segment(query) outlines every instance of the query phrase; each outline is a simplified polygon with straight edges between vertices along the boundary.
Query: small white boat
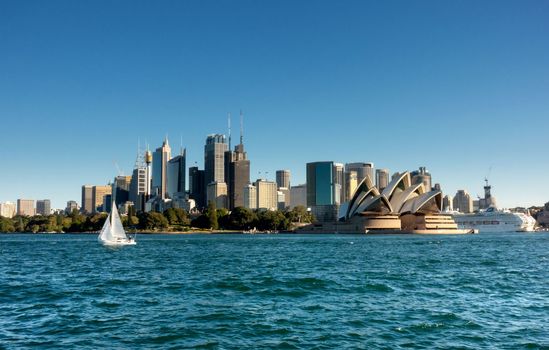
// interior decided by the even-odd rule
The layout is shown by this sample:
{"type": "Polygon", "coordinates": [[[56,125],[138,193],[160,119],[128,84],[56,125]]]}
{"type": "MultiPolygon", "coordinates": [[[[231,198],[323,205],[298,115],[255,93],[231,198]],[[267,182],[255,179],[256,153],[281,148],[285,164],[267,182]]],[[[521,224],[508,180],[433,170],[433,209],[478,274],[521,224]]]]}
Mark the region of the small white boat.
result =
{"type": "Polygon", "coordinates": [[[104,245],[114,246],[129,245],[136,245],[135,237],[131,237],[127,235],[124,229],[118,212],[114,203],[113,203],[111,212],[107,218],[102,228],[98,237],[98,241],[104,245]]]}

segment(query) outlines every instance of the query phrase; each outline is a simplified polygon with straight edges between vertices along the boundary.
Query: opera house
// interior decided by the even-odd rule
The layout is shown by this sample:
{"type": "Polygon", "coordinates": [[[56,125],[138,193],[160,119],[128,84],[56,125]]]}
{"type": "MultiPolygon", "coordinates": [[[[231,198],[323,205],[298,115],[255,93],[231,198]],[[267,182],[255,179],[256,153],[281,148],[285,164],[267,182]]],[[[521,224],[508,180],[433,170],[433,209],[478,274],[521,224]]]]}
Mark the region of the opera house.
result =
{"type": "Polygon", "coordinates": [[[406,171],[393,177],[392,181],[380,192],[372,183],[371,179],[367,176],[357,187],[346,208],[337,222],[317,223],[302,228],[299,232],[319,232],[354,233],[410,233],[431,234],[453,234],[474,233],[470,230],[459,230],[451,215],[442,215],[442,192],[438,190],[426,190],[423,183],[412,184],[410,173],[406,171]]]}

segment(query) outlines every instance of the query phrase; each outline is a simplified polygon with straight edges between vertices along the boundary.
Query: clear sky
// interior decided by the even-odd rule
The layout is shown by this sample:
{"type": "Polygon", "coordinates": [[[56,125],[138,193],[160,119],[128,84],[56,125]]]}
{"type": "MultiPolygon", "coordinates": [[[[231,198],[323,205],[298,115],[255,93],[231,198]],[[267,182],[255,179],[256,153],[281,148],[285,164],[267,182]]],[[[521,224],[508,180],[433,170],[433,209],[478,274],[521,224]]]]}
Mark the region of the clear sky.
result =
{"type": "Polygon", "coordinates": [[[235,1],[0,1],[0,201],[51,198],[53,207],[62,208],[69,199],[80,201],[82,184],[104,184],[118,174],[114,161],[129,175],[134,164],[138,137],[156,149],[166,133],[175,152],[182,141],[188,152],[188,166],[203,165],[203,146],[207,133],[226,133],[228,111],[233,114],[233,140],[238,139],[238,110],[244,111],[245,144],[252,166],[252,177],[274,177],[275,169],[291,169],[293,184],[305,182],[305,162],[324,160],[343,162],[369,161],[392,172],[426,166],[446,193],[453,195],[457,189],[466,189],[473,195],[482,194],[483,180],[491,166],[492,191],[501,206],[541,205],[549,200],[549,1],[235,1]]]}

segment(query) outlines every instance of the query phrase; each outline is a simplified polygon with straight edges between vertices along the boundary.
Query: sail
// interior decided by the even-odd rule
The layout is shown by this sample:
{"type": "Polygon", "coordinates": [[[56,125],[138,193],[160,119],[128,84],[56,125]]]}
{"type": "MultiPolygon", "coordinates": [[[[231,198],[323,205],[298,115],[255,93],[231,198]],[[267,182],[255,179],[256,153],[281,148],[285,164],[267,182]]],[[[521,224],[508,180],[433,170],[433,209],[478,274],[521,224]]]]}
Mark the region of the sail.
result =
{"type": "Polygon", "coordinates": [[[115,239],[120,238],[125,239],[127,238],[118,212],[115,204],[112,206],[111,217],[111,233],[113,238],[115,239]]]}
{"type": "Polygon", "coordinates": [[[113,240],[113,238],[111,230],[111,215],[109,214],[100,232],[98,239],[102,241],[109,241],[113,240]]]}

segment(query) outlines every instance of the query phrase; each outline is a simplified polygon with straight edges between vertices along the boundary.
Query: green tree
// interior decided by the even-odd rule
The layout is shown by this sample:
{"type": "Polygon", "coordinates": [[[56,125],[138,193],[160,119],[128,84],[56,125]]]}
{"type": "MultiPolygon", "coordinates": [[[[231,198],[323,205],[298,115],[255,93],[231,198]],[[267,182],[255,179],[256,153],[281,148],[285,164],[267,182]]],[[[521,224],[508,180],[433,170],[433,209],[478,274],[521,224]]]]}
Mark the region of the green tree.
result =
{"type": "Polygon", "coordinates": [[[155,212],[149,212],[147,213],[142,213],[139,218],[139,224],[140,228],[148,230],[166,229],[169,224],[167,219],[161,213],[155,212]]]}
{"type": "Polygon", "coordinates": [[[213,201],[209,201],[208,206],[206,213],[206,217],[207,216],[209,220],[209,224],[211,229],[216,230],[219,228],[217,213],[216,206],[214,202],[213,201]]]}
{"type": "Polygon", "coordinates": [[[250,209],[243,207],[237,207],[233,209],[228,217],[228,228],[238,230],[248,230],[252,228],[257,219],[257,215],[250,209]]]}
{"type": "Polygon", "coordinates": [[[207,215],[203,214],[202,214],[191,221],[191,226],[197,228],[205,229],[209,229],[211,228],[210,221],[207,215]]]}
{"type": "Polygon", "coordinates": [[[15,227],[12,220],[8,218],[2,217],[0,215],[0,233],[4,233],[15,232],[15,227]]]}
{"type": "Polygon", "coordinates": [[[289,227],[289,221],[284,214],[280,211],[276,210],[277,211],[262,211],[258,212],[258,228],[261,230],[287,230],[289,227]]]}
{"type": "Polygon", "coordinates": [[[166,218],[171,226],[187,226],[190,224],[190,220],[187,213],[184,209],[180,208],[169,208],[163,213],[166,218]]]}
{"type": "Polygon", "coordinates": [[[287,212],[286,215],[290,222],[295,223],[309,223],[313,222],[313,216],[311,212],[307,211],[307,209],[303,206],[297,206],[292,209],[292,210],[287,212]]]}

